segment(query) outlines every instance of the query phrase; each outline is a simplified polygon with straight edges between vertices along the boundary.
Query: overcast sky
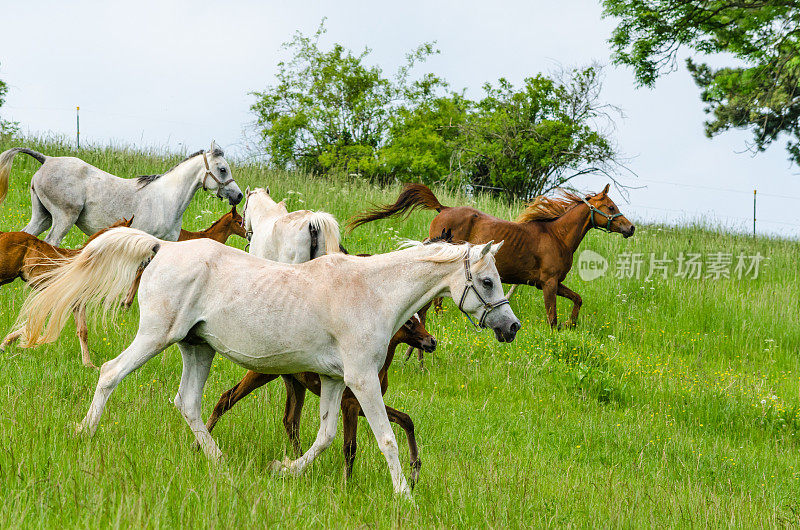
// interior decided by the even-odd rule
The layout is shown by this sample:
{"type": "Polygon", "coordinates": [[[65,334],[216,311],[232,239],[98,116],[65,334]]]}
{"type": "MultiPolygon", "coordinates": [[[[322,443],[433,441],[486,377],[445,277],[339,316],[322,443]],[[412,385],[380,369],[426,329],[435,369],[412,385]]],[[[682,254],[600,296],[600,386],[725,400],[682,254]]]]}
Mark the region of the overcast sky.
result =
{"type": "MultiPolygon", "coordinates": [[[[381,7],[379,2],[338,0],[309,2],[233,1],[222,2],[143,0],[135,2],[26,0],[4,4],[0,37],[0,77],[11,87],[0,117],[20,121],[25,132],[75,135],[75,105],[81,106],[81,138],[85,141],[193,150],[207,146],[212,138],[235,152],[242,144],[242,132],[252,120],[249,91],[262,89],[273,81],[277,62],[286,56],[280,47],[297,30],[312,34],[323,16],[328,18],[326,45],[337,41],[352,49],[373,48],[370,60],[390,74],[401,64],[405,53],[425,41],[436,41],[441,52],[418,71],[433,71],[477,99],[482,83],[504,77],[516,83],[531,75],[565,65],[583,65],[595,60],[607,65],[603,99],[624,108],[627,118],[618,122],[617,140],[622,151],[633,157],[630,167],[639,177],[621,176],[623,183],[647,187],[630,192],[630,203],[618,202],[633,220],[679,220],[703,218],[746,230],[752,226],[752,190],[759,189],[759,231],[794,237],[800,229],[800,175],[797,167],[790,166],[782,143],[754,157],[746,148],[749,132],[731,132],[709,141],[703,134],[704,113],[698,90],[682,65],[651,89],[636,89],[630,69],[611,67],[607,42],[615,21],[602,19],[599,1],[530,2],[406,1],[381,7]]],[[[581,188],[597,191],[606,181],[597,177],[581,180],[581,188]]]]}

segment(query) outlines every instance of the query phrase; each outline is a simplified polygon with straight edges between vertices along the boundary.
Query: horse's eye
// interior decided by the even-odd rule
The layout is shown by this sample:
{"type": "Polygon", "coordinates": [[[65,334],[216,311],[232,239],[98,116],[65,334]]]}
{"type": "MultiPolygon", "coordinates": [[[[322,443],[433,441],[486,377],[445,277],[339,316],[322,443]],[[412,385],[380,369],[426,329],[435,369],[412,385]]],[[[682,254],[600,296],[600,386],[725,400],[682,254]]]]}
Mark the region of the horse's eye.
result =
{"type": "Polygon", "coordinates": [[[485,278],[482,282],[485,288],[490,289],[493,287],[493,281],[489,278],[485,278]]]}
{"type": "Polygon", "coordinates": [[[228,170],[224,167],[221,167],[219,170],[221,174],[225,174],[227,171],[228,170]]]}

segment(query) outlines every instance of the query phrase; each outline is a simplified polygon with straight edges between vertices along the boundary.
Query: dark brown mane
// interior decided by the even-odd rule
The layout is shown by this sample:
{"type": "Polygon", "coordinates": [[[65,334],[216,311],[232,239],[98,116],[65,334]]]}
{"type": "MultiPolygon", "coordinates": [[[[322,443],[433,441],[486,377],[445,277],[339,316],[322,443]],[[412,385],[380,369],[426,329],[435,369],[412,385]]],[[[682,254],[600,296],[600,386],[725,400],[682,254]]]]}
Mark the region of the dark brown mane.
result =
{"type": "Polygon", "coordinates": [[[566,190],[558,190],[558,195],[554,197],[549,197],[541,196],[537,197],[531,202],[527,204],[525,209],[518,217],[516,221],[519,223],[534,221],[547,221],[554,220],[559,218],[574,206],[582,202],[582,197],[566,190]]]}

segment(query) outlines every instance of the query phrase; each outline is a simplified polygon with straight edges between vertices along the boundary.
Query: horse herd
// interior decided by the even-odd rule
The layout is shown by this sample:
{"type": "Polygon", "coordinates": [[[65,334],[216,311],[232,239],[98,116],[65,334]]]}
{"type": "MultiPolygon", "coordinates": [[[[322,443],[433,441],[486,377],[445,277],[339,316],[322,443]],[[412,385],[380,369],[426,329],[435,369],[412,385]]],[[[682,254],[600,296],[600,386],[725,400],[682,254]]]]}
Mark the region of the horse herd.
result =
{"type": "Polygon", "coordinates": [[[423,243],[409,241],[398,251],[377,255],[349,255],[340,243],[339,223],[330,214],[305,210],[288,212],[283,201],[275,203],[267,189],[240,191],[221,149],[212,142],[210,149],[193,154],[163,174],[121,179],[74,157],[52,157],[21,147],[0,153],[0,203],[6,197],[13,159],[20,152],[43,164],[31,180],[32,219],[21,232],[0,233],[0,285],[20,278],[32,287],[2,348],[21,338],[26,348],[56,340],[71,314],[75,317],[84,365],[93,367],[88,348],[86,307],[100,307],[110,313],[138,297],[140,320],[135,338],[120,355],[102,365],[94,397],[79,430],[93,435],[112,390],[129,374],[173,344],[178,344],[184,368],[174,403],[191,428],[199,447],[213,460],[223,455],[210,434],[221,415],[253,390],[281,376],[288,391],[283,423],[297,453],[301,453],[298,430],[306,389],[320,396],[320,426],[314,443],[300,458],[272,462],[272,471],[298,476],[334,440],[340,408],[344,422],[346,471],[349,477],[355,459],[357,416],[365,416],[388,463],[395,492],[409,497],[421,466],[410,416],[383,404],[389,367],[400,342],[429,353],[437,342],[425,329],[426,312],[434,299],[449,295],[476,328],[491,328],[499,342],[512,342],[521,326],[500,283],[533,285],[543,290],[548,322],[556,327],[556,295],[573,301],[569,326],[576,322],[582,298],[562,283],[571,267],[573,253],[591,227],[632,236],[634,228],[608,196],[608,186],[598,194],[582,196],[565,192],[558,198],[538,197],[515,222],[499,219],[469,207],[445,207],[425,185],[407,184],[394,204],[374,208],[350,220],[350,227],[423,208],[439,211],[430,226],[429,239],[423,243]],[[222,395],[207,423],[200,418],[203,389],[216,353],[249,370],[241,381],[222,395]],[[182,231],[181,217],[200,188],[229,202],[233,209],[204,232],[182,231]],[[411,458],[411,486],[406,482],[390,421],[399,424],[407,434],[411,458]],[[90,237],[81,249],[62,249],[57,246],[74,224],[90,237]],[[249,253],[224,245],[233,234],[249,239],[249,253]],[[50,228],[44,242],[37,237],[50,228]],[[241,216],[236,206],[244,199],[241,216]]]}

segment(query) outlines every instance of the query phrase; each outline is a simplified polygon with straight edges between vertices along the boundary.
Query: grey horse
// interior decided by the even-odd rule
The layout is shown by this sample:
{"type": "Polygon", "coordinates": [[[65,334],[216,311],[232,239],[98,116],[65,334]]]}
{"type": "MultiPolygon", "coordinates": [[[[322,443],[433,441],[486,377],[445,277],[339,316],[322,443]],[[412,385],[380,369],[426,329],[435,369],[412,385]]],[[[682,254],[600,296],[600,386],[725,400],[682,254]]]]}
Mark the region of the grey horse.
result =
{"type": "Polygon", "coordinates": [[[23,231],[36,236],[53,226],[44,241],[57,247],[74,224],[86,234],[91,235],[123,218],[134,218],[132,226],[161,239],[176,241],[179,236],[183,214],[200,187],[235,206],[242,200],[243,194],[231,175],[231,171],[222,151],[213,141],[209,150],[196,152],[163,174],[144,176],[133,179],[123,179],[103,171],[75,157],[50,157],[26,148],[12,148],[0,154],[0,204],[6,196],[14,157],[17,153],[25,153],[43,164],[31,179],[32,216],[30,221],[23,231]]]}

